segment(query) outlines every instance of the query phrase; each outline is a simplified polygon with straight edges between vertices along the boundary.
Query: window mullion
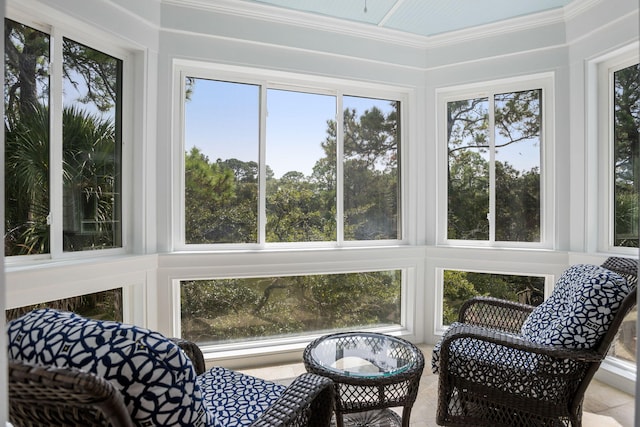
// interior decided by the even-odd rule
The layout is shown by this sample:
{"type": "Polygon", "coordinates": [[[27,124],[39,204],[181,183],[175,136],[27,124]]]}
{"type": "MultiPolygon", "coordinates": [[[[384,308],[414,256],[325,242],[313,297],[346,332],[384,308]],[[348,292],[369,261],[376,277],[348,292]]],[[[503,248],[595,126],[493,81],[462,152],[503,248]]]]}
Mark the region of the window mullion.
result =
{"type": "Polygon", "coordinates": [[[267,128],[266,124],[268,112],[267,109],[267,88],[266,84],[262,84],[260,88],[259,127],[259,169],[258,173],[259,177],[258,182],[258,244],[264,245],[266,242],[266,225],[267,221],[266,208],[266,133],[267,128]]]}
{"type": "Polygon", "coordinates": [[[63,127],[63,89],[62,85],[63,77],[63,37],[54,27],[51,32],[51,39],[50,94],[49,104],[50,108],[49,138],[50,176],[49,202],[50,206],[49,220],[50,250],[52,259],[58,257],[63,253],[63,127]]]}
{"type": "Polygon", "coordinates": [[[489,159],[489,211],[488,215],[489,227],[489,241],[493,243],[495,240],[496,210],[496,188],[495,182],[496,178],[495,161],[495,141],[496,137],[495,120],[495,94],[491,93],[488,97],[489,106],[488,110],[489,116],[489,159]]]}
{"type": "Polygon", "coordinates": [[[338,93],[336,97],[336,218],[337,244],[341,246],[344,242],[344,181],[343,177],[344,167],[344,125],[343,102],[343,93],[338,93]]]}

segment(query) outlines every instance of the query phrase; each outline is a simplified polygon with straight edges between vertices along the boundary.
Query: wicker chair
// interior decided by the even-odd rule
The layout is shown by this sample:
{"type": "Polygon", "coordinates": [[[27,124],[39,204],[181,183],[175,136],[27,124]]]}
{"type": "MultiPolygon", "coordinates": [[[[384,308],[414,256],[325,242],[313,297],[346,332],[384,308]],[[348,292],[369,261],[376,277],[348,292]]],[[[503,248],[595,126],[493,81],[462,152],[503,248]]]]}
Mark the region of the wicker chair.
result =
{"type": "MultiPolygon", "coordinates": [[[[613,290],[624,288],[616,302],[609,305],[612,310],[602,322],[602,326],[590,345],[574,335],[575,329],[561,335],[565,320],[560,319],[551,335],[530,338],[531,330],[544,327],[537,315],[553,316],[559,314],[542,305],[538,308],[488,297],[478,297],[466,302],[460,310],[459,321],[453,324],[434,348],[432,363],[434,372],[439,372],[439,391],[436,421],[439,425],[454,426],[581,426],[583,397],[586,389],[607,353],[625,316],[636,304],[638,260],[612,257],[600,266],[575,266],[576,270],[585,267],[596,275],[591,284],[605,279],[613,290]],[[552,340],[548,343],[551,337],[562,336],[581,341],[562,341],[561,345],[552,340]]],[[[556,285],[554,292],[543,304],[552,299],[563,285],[556,285]]],[[[588,284],[568,285],[578,289],[587,289],[588,284]]],[[[571,268],[558,280],[560,284],[571,268]]]]}
{"type": "MultiPolygon", "coordinates": [[[[203,414],[203,411],[222,411],[234,417],[234,425],[269,426],[330,426],[334,397],[332,380],[313,374],[301,374],[287,387],[221,368],[206,370],[203,356],[198,346],[189,341],[177,339],[163,340],[162,349],[166,349],[171,363],[178,358],[183,367],[175,370],[177,383],[188,381],[199,384],[202,400],[198,402],[197,415],[185,421],[184,414],[190,407],[180,406],[185,399],[192,400],[189,396],[184,396],[181,389],[161,390],[149,398],[153,404],[171,394],[180,401],[178,406],[173,406],[175,414],[167,414],[167,406],[158,406],[158,412],[165,411],[163,420],[143,421],[139,420],[141,411],[122,390],[123,380],[108,380],[93,372],[95,366],[82,370],[75,367],[61,367],[26,361],[29,351],[12,349],[10,340],[9,381],[9,420],[15,427],[56,426],[94,426],[183,425],[205,426],[231,425],[217,414],[203,414]],[[220,394],[229,389],[238,390],[248,399],[253,399],[259,405],[246,405],[235,413],[228,405],[241,406],[240,402],[220,394]],[[229,382],[223,386],[214,385],[207,389],[211,382],[223,377],[229,382]],[[269,395],[266,399],[259,395],[261,390],[267,390],[269,395]],[[245,410],[254,411],[248,417],[245,410]]],[[[154,352],[158,347],[149,349],[160,335],[154,332],[151,340],[148,335],[141,339],[136,335],[135,346],[154,352]]],[[[150,383],[157,383],[161,377],[150,377],[149,373],[155,374],[164,367],[159,365],[153,367],[140,378],[148,378],[150,383]]],[[[22,334],[14,332],[11,321],[8,326],[9,336],[17,341],[22,340],[22,334]]],[[[133,393],[153,394],[152,387],[144,384],[133,393]]],[[[145,330],[135,327],[136,334],[145,330]]],[[[139,354],[134,355],[138,361],[139,354]]]]}

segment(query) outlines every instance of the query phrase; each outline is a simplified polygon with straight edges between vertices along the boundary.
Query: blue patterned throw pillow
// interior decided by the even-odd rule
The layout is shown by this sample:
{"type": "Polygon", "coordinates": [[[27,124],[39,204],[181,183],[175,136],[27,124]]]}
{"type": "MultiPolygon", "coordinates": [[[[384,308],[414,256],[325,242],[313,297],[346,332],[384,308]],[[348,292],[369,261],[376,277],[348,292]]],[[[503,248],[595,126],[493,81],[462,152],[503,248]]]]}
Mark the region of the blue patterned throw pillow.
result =
{"type": "Polygon", "coordinates": [[[200,389],[196,382],[196,374],[191,362],[185,354],[177,345],[160,334],[143,328],[116,322],[87,319],[72,313],[40,308],[8,323],[9,358],[44,365],[54,365],[62,367],[73,367],[93,373],[110,381],[120,390],[134,422],[139,426],[196,426],[205,425],[200,389]]]}
{"type": "Polygon", "coordinates": [[[608,330],[608,326],[618,310],[621,303],[631,290],[624,278],[617,274],[600,266],[580,264],[569,268],[560,277],[551,296],[535,309],[526,320],[521,329],[522,337],[538,344],[555,345],[575,349],[589,349],[594,347],[608,330]]]}

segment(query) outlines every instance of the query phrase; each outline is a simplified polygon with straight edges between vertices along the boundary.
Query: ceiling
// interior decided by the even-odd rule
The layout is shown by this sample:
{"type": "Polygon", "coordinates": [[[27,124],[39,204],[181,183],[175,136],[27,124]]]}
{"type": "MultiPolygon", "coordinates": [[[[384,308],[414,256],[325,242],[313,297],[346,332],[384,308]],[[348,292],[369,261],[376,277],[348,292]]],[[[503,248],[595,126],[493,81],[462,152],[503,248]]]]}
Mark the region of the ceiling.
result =
{"type": "Polygon", "coordinates": [[[353,22],[371,25],[421,36],[431,36],[444,33],[497,22],[517,17],[521,17],[541,12],[562,8],[574,0],[240,0],[244,2],[273,6],[276,12],[280,8],[353,22]]]}

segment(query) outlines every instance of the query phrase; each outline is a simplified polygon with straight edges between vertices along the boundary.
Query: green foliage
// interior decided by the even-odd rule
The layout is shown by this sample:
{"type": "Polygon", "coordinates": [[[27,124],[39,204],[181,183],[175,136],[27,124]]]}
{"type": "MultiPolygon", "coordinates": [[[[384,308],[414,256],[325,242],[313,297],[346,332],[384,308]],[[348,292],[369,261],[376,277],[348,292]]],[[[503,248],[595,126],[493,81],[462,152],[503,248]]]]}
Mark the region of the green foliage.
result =
{"type": "Polygon", "coordinates": [[[49,152],[48,111],[43,108],[37,108],[21,120],[11,123],[5,120],[5,252],[7,256],[15,255],[47,253],[49,249],[49,227],[47,223],[47,217],[49,213],[49,152]]]}
{"type": "MultiPolygon", "coordinates": [[[[112,122],[74,108],[66,108],[63,112],[63,189],[65,205],[63,246],[65,250],[77,250],[78,246],[111,247],[118,244],[119,234],[109,226],[114,218],[114,182],[118,172],[114,158],[115,142],[112,122]],[[95,220],[101,227],[90,235],[79,236],[80,221],[88,218],[95,220]]],[[[48,223],[49,207],[49,110],[39,104],[33,111],[13,123],[5,122],[5,252],[7,256],[49,253],[49,227],[48,223]]]]}
{"type": "Polygon", "coordinates": [[[487,296],[534,305],[540,304],[544,298],[544,277],[480,273],[454,270],[445,270],[443,276],[443,324],[448,325],[457,320],[461,305],[467,300],[475,296],[487,296]]]}
{"type": "Polygon", "coordinates": [[[101,320],[123,321],[122,310],[122,287],[85,295],[70,297],[58,300],[50,301],[6,310],[5,315],[7,322],[17,318],[33,310],[44,308],[50,308],[65,311],[70,311],[86,317],[101,320]]]}
{"type": "Polygon", "coordinates": [[[199,342],[222,342],[251,339],[267,336],[276,336],[400,323],[400,307],[401,271],[396,271],[281,277],[187,281],[181,282],[181,305],[183,337],[199,342]]]}
{"type": "Polygon", "coordinates": [[[185,242],[194,244],[236,242],[255,242],[257,230],[257,177],[252,172],[255,164],[246,164],[233,158],[225,162],[212,162],[195,147],[185,157],[185,242]],[[240,178],[236,179],[235,171],[240,178]]]}
{"type": "Polygon", "coordinates": [[[614,125],[615,187],[615,246],[638,247],[639,242],[640,192],[640,64],[636,64],[616,72],[614,80],[614,125]]]}
{"type": "Polygon", "coordinates": [[[112,120],[102,118],[74,106],[63,109],[63,187],[64,211],[63,224],[64,236],[63,249],[67,251],[117,247],[121,245],[119,226],[113,226],[120,223],[120,194],[119,187],[120,175],[115,127],[112,120]],[[95,222],[95,229],[90,233],[83,232],[81,222],[95,222]]]}
{"type": "Polygon", "coordinates": [[[474,284],[467,279],[467,273],[462,271],[446,270],[443,275],[443,324],[448,325],[454,322],[458,319],[458,314],[460,306],[467,300],[481,294],[475,289],[474,284]]]}
{"type": "Polygon", "coordinates": [[[489,231],[487,217],[489,210],[489,179],[488,162],[478,153],[474,150],[469,149],[451,154],[449,160],[448,197],[448,238],[452,239],[473,240],[489,240],[489,231]]]}
{"type": "MultiPolygon", "coordinates": [[[[119,83],[121,75],[120,61],[68,39],[63,39],[62,68],[66,84],[79,89],[80,99],[70,100],[65,90],[65,107],[62,113],[63,229],[63,250],[69,251],[120,246],[120,141],[116,134],[118,123],[116,118],[91,114],[86,111],[111,111],[118,103],[119,83]],[[92,104],[86,108],[81,104],[92,104]]],[[[49,222],[50,160],[49,85],[50,39],[49,35],[19,23],[5,19],[5,253],[10,256],[48,253],[50,249],[49,222]]]]}

